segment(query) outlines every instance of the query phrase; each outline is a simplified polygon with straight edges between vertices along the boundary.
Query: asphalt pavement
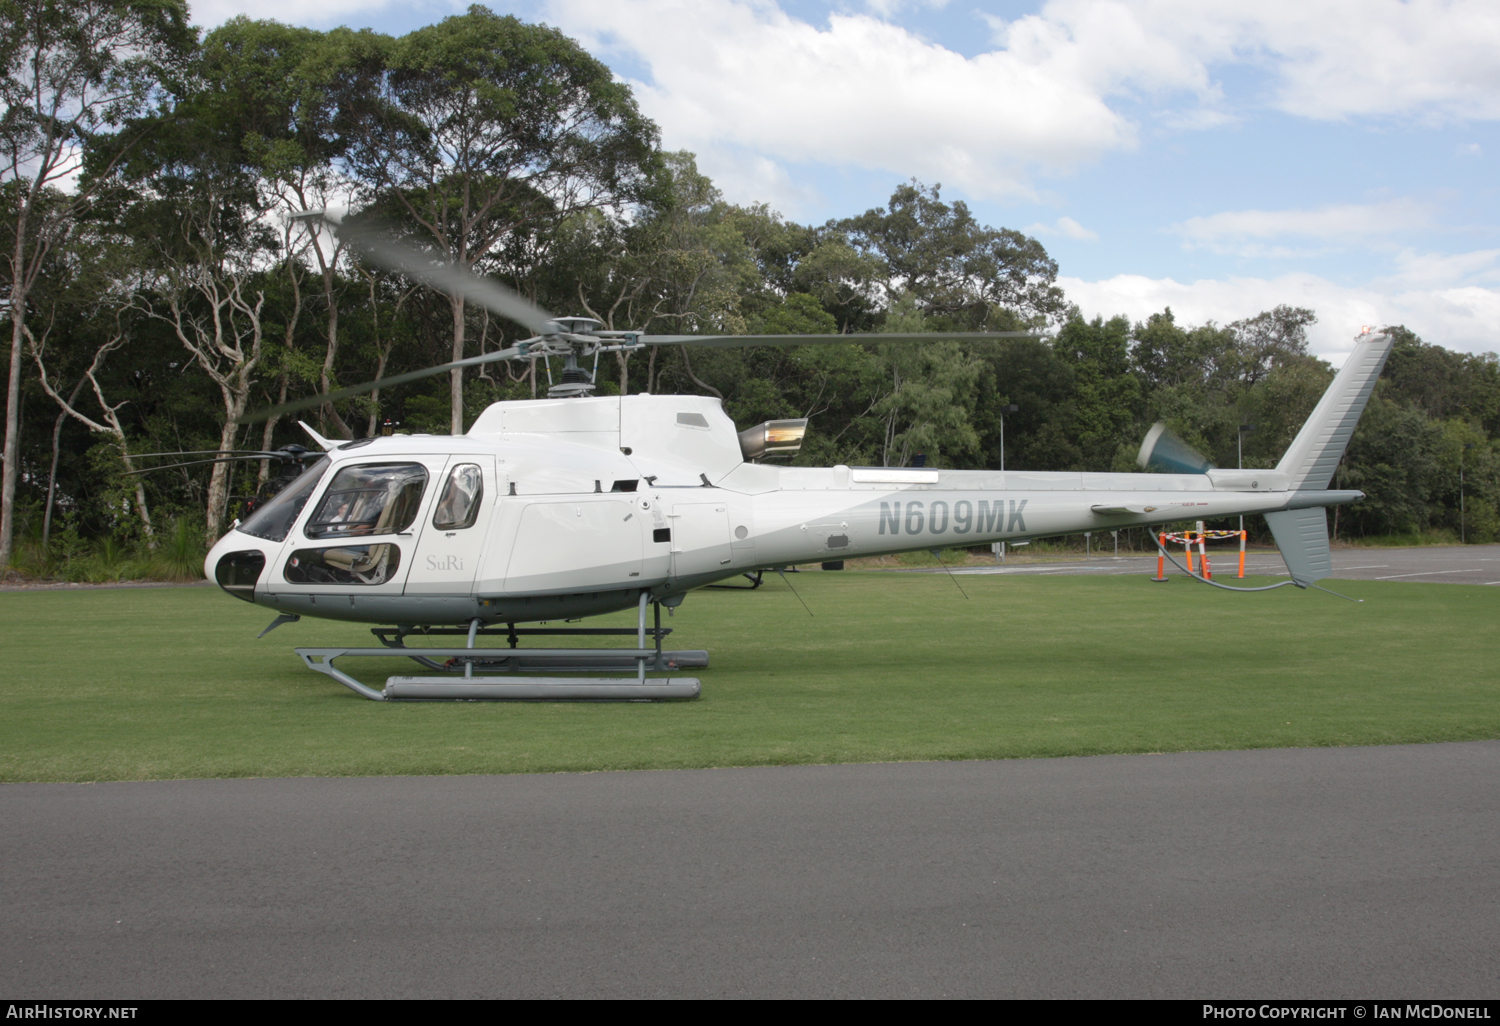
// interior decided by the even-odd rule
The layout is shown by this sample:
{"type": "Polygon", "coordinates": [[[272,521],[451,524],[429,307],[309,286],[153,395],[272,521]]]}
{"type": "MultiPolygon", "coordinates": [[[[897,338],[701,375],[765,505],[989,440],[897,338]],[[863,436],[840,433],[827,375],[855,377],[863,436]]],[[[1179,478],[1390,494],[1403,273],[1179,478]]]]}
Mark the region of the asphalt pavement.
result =
{"type": "Polygon", "coordinates": [[[1500,741],[1450,744],[970,762],[475,777],[226,780],[0,785],[0,998],[291,997],[885,997],[1494,998],[1500,976],[1500,741]]]}

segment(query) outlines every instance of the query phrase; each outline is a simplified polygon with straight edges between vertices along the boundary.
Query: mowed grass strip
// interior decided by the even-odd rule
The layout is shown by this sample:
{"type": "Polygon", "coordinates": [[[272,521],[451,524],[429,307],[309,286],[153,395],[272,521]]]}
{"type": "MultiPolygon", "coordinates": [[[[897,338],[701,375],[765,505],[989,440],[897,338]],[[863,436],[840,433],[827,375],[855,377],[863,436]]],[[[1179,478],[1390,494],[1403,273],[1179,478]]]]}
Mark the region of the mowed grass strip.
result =
{"type": "MultiPolygon", "coordinates": [[[[0,691],[0,780],[85,781],[254,776],[460,774],[1025,757],[1268,747],[1382,744],[1500,738],[1500,587],[1342,581],[1333,586],[1364,603],[1290,589],[1235,596],[1183,580],[1153,585],[1144,577],[963,577],[967,600],[943,574],[800,573],[792,578],[813,617],[774,574],[759,591],[700,591],[689,596],[670,623],[672,647],[710,650],[701,699],[686,703],[375,703],[301,667],[291,647],[374,644],[362,626],[308,619],[255,639],[273,614],[206,588],[0,593],[5,630],[0,691]]],[[[341,665],[377,688],[388,674],[422,672],[403,660],[347,660],[341,665]]],[[[588,625],[634,623],[627,613],[588,625]]]]}

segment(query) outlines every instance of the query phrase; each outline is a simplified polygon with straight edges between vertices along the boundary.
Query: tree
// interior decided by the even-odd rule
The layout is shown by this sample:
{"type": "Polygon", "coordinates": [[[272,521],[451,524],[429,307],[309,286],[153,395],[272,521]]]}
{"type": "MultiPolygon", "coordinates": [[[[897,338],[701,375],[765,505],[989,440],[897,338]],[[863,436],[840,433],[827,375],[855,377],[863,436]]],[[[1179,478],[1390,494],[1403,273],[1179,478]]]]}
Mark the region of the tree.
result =
{"type": "Polygon", "coordinates": [[[1128,468],[1138,439],[1136,431],[1141,422],[1141,387],[1130,363],[1130,323],[1122,316],[1106,321],[1097,317],[1090,323],[1075,315],[1066,322],[1053,344],[1055,353],[1075,367],[1075,392],[1071,405],[1077,443],[1083,452],[1083,470],[1110,471],[1122,463],[1128,468]]]}
{"type": "MultiPolygon", "coordinates": [[[[555,294],[565,298],[573,289],[584,310],[610,327],[673,332],[745,332],[744,299],[758,295],[763,284],[753,253],[745,238],[743,212],[728,205],[688,152],[662,154],[661,185],[650,203],[639,205],[632,219],[607,218],[597,210],[570,218],[549,277],[555,294]]],[[[645,389],[652,392],[667,360],[680,365],[688,383],[721,396],[725,393],[694,372],[695,357],[682,352],[680,360],[653,347],[647,358],[645,389]]],[[[702,354],[710,367],[738,360],[734,355],[702,354]]],[[[624,355],[620,359],[622,390],[629,390],[624,355]]]]}
{"type": "MultiPolygon", "coordinates": [[[[83,378],[67,398],[57,391],[48,379],[42,346],[38,346],[34,353],[43,389],[62,409],[60,416],[70,416],[93,432],[112,438],[119,449],[126,471],[135,471],[125,429],[119,414],[126,402],[109,403],[99,379],[100,368],[109,354],[120,349],[127,341],[124,330],[117,330],[110,339],[98,347],[83,378]],[[94,420],[81,411],[77,404],[77,397],[85,380],[89,384],[102,415],[102,422],[94,420]]],[[[145,482],[141,476],[135,476],[132,483],[135,512],[140,519],[143,533],[150,545],[154,546],[154,530],[145,493],[145,482]]],[[[47,512],[50,520],[51,487],[49,484],[49,508],[47,512]]]]}
{"type": "Polygon", "coordinates": [[[1383,394],[1387,389],[1378,385],[1353,435],[1335,480],[1335,487],[1359,489],[1367,494],[1363,500],[1341,511],[1341,520],[1357,533],[1376,534],[1415,532],[1427,525],[1430,513],[1428,505],[1438,471],[1437,455],[1442,431],[1419,409],[1390,401],[1383,394]]]}
{"type": "MultiPolygon", "coordinates": [[[[577,210],[626,204],[646,193],[656,166],[656,127],[640,114],[628,89],[601,63],[555,29],[530,25],[474,5],[466,13],[416,31],[388,46],[381,104],[352,153],[354,167],[418,228],[439,259],[466,270],[485,268],[519,232],[553,224],[577,210]]],[[[466,319],[463,295],[450,296],[453,361],[464,357],[466,319]]],[[[463,432],[462,371],[451,371],[451,429],[455,435],[463,432]]]]}
{"type": "MultiPolygon", "coordinates": [[[[317,388],[325,395],[333,389],[340,342],[340,306],[350,279],[339,274],[346,253],[342,241],[319,224],[292,220],[301,210],[353,205],[366,195],[369,187],[341,173],[339,166],[358,123],[376,93],[382,37],[341,28],[330,33],[238,17],[215,30],[205,39],[200,71],[203,87],[196,101],[199,106],[212,107],[235,128],[242,161],[263,183],[268,208],[278,210],[293,226],[282,250],[291,287],[297,288],[304,263],[310,262],[321,284],[325,326],[323,353],[317,371],[317,388]]],[[[328,402],[319,412],[338,434],[353,434],[334,404],[328,402]]],[[[265,430],[274,430],[274,417],[265,430]]]]}
{"type": "MultiPolygon", "coordinates": [[[[884,420],[885,434],[882,452],[884,466],[905,466],[919,451],[928,455],[935,465],[951,465],[952,457],[977,449],[980,440],[972,424],[974,393],[981,365],[955,342],[935,340],[931,343],[882,345],[890,374],[890,392],[875,407],[873,413],[884,420]]],[[[882,330],[893,332],[922,331],[924,322],[913,297],[902,296],[888,313],[882,330]]]]}
{"type": "Polygon", "coordinates": [[[1395,336],[1395,344],[1381,377],[1390,382],[1392,400],[1413,403],[1433,418],[1466,416],[1478,419],[1492,432],[1500,431],[1500,358],[1494,353],[1474,355],[1457,353],[1427,343],[1403,325],[1383,329],[1395,336]]]}
{"type": "Polygon", "coordinates": [[[1272,310],[1232,324],[1228,327],[1234,335],[1238,376],[1248,386],[1254,386],[1267,372],[1290,361],[1307,356],[1306,328],[1317,321],[1312,310],[1281,305],[1272,310]]]}
{"type": "Polygon", "coordinates": [[[926,314],[947,317],[941,327],[975,330],[1013,326],[1017,315],[1023,323],[1039,326],[1062,315],[1064,308],[1063,293],[1055,284],[1057,266],[1039,242],[1016,231],[979,226],[962,200],[949,205],[940,199],[940,184],[928,188],[915,181],[896,188],[887,206],[839,223],[855,250],[878,257],[884,264],[886,294],[891,303],[904,293],[913,296],[926,314]]]}
{"type": "Polygon", "coordinates": [[[0,569],[9,565],[13,549],[15,490],[18,476],[20,376],[23,354],[31,338],[27,330],[28,298],[50,250],[66,235],[73,219],[93,202],[104,179],[88,176],[70,191],[69,185],[82,167],[85,145],[112,163],[139,138],[139,131],[121,127],[153,101],[162,83],[180,67],[195,41],[183,0],[0,0],[0,192],[6,197],[11,246],[7,262],[7,307],[11,330],[3,477],[0,487],[0,569]],[[65,201],[47,204],[48,192],[66,194],[65,201]]]}
{"type": "MultiPolygon", "coordinates": [[[[255,378],[264,357],[266,337],[266,293],[258,267],[265,248],[261,233],[239,219],[228,194],[209,188],[214,179],[204,178],[198,184],[204,189],[200,196],[176,210],[176,224],[167,224],[167,244],[158,250],[156,262],[131,300],[131,307],[149,319],[164,325],[219,390],[223,417],[218,443],[219,451],[234,450],[240,426],[237,420],[246,412],[255,378]]],[[[221,461],[213,466],[205,511],[206,533],[210,543],[218,538],[227,509],[231,463],[221,461]]]]}

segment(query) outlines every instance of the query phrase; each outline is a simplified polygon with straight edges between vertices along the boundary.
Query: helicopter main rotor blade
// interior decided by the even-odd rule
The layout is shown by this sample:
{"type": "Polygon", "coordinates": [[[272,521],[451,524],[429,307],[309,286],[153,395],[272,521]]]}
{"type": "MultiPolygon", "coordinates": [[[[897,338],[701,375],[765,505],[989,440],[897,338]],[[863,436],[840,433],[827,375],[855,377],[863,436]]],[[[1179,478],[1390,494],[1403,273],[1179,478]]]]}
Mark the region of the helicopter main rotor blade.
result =
{"type": "Polygon", "coordinates": [[[513,359],[524,355],[518,346],[496,352],[384,378],[259,410],[242,416],[235,421],[240,424],[258,423],[274,417],[322,406],[326,403],[364,394],[382,388],[407,383],[453,370],[513,359]]]}
{"type": "Polygon", "coordinates": [[[457,294],[521,325],[539,336],[559,330],[553,315],[502,284],[449,264],[437,262],[417,249],[385,239],[374,231],[357,225],[335,221],[322,212],[321,219],[373,261],[390,270],[402,273],[435,289],[450,294],[457,294]]]}
{"type": "Polygon", "coordinates": [[[283,451],[245,450],[232,449],[222,450],[197,450],[155,453],[129,453],[130,458],[140,458],[169,456],[212,455],[224,457],[237,456],[244,456],[250,458],[299,458],[294,454],[283,451]]]}
{"type": "Polygon", "coordinates": [[[275,459],[280,458],[270,454],[262,455],[246,455],[222,457],[218,459],[200,460],[141,469],[122,471],[124,476],[143,474],[194,466],[243,461],[259,461],[263,459],[275,459]]]}
{"type": "Polygon", "coordinates": [[[916,341],[972,340],[980,341],[1007,338],[1041,338],[1046,336],[1034,331],[1006,331],[1002,332],[927,332],[905,333],[878,332],[843,334],[759,335],[642,335],[637,338],[642,344],[653,345],[685,344],[724,348],[733,348],[766,345],[786,345],[916,341]]]}

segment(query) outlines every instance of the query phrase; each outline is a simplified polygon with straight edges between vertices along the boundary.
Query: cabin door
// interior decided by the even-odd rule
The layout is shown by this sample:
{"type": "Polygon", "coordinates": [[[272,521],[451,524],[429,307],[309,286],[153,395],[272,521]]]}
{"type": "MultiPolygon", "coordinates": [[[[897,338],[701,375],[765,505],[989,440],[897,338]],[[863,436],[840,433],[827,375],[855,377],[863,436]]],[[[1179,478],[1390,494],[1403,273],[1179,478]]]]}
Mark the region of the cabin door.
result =
{"type": "Polygon", "coordinates": [[[447,457],[406,456],[340,465],[310,505],[311,509],[284,545],[278,573],[273,579],[274,590],[282,593],[398,595],[403,591],[433,501],[434,483],[440,477],[447,457]]]}
{"type": "Polygon", "coordinates": [[[493,455],[459,455],[450,458],[432,486],[435,498],[414,553],[405,591],[406,595],[469,595],[483,556],[497,499],[502,489],[497,477],[493,455]]]}

